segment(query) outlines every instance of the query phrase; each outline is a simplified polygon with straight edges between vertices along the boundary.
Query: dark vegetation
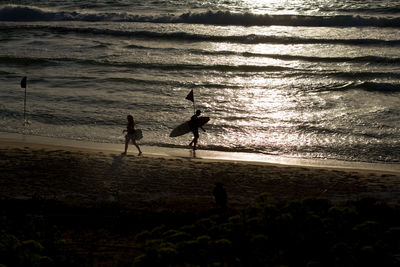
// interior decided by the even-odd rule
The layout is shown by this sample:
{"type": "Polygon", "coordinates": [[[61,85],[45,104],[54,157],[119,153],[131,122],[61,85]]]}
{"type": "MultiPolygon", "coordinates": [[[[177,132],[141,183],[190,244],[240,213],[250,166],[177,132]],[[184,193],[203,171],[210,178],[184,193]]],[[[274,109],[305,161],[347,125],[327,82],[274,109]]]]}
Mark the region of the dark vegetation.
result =
{"type": "Polygon", "coordinates": [[[171,211],[124,211],[116,202],[89,207],[82,207],[46,200],[0,200],[0,266],[256,266],[400,266],[400,228],[399,207],[374,199],[365,199],[340,205],[334,205],[325,199],[314,198],[275,204],[271,204],[266,195],[261,195],[253,206],[240,209],[211,208],[206,211],[181,212],[171,211]]]}

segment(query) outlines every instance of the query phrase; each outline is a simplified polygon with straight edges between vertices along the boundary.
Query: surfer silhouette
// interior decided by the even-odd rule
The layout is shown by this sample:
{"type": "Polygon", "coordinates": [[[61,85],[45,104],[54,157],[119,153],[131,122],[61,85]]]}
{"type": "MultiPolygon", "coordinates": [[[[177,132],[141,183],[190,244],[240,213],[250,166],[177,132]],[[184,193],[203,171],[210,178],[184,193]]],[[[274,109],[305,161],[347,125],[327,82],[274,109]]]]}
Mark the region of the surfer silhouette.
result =
{"type": "Polygon", "coordinates": [[[189,122],[189,127],[192,132],[194,137],[192,141],[190,142],[189,146],[192,146],[194,151],[195,150],[197,149],[197,144],[199,136],[199,132],[198,130],[199,126],[205,133],[206,131],[200,126],[199,125],[199,116],[201,115],[201,111],[199,110],[197,110],[195,114],[192,116],[190,121],[189,122]]]}
{"type": "Polygon", "coordinates": [[[127,132],[126,136],[125,137],[125,150],[123,154],[127,154],[128,145],[130,140],[132,140],[132,143],[135,145],[139,152],[139,155],[143,154],[139,146],[136,142],[136,136],[135,132],[136,132],[135,128],[135,124],[134,119],[132,115],[128,115],[127,118],[128,121],[126,130],[123,130],[123,133],[127,132]]]}

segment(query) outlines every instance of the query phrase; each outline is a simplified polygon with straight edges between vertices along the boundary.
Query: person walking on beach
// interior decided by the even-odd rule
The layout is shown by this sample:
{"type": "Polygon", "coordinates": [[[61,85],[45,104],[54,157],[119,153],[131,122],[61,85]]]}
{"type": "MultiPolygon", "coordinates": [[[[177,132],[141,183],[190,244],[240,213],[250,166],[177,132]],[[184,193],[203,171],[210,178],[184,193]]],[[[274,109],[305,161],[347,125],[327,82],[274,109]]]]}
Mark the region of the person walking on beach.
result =
{"type": "Polygon", "coordinates": [[[135,145],[139,152],[139,155],[143,154],[139,146],[136,142],[136,136],[135,132],[136,132],[135,128],[135,124],[134,119],[132,115],[128,115],[127,118],[128,121],[126,130],[123,130],[123,133],[127,132],[126,136],[125,137],[125,150],[123,154],[127,154],[128,145],[130,140],[132,140],[132,143],[135,145]]]}
{"type": "MultiPolygon", "coordinates": [[[[188,145],[193,147],[193,150],[196,150],[196,148],[199,136],[198,127],[199,129],[199,124],[198,122],[201,111],[199,110],[197,110],[195,114],[192,116],[190,121],[189,122],[189,126],[194,136],[194,137],[190,144],[188,145]]],[[[201,126],[200,127],[204,132],[206,132],[201,126]]]]}

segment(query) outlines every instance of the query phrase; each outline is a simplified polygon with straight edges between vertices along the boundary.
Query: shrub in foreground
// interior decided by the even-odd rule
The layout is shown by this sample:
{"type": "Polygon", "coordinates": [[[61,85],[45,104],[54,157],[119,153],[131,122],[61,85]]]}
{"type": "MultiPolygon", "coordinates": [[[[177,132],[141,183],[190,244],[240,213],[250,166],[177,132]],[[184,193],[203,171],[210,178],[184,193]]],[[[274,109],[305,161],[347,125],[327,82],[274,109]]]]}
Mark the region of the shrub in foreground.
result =
{"type": "Polygon", "coordinates": [[[143,254],[135,259],[134,266],[167,266],[196,266],[399,266],[399,260],[400,248],[399,244],[400,224],[398,207],[391,207],[377,200],[367,199],[355,202],[350,202],[342,206],[333,206],[327,199],[313,198],[276,205],[269,204],[266,196],[262,196],[256,205],[237,212],[237,214],[223,213],[200,219],[196,223],[176,229],[163,228],[163,231],[154,231],[152,236],[142,234],[137,237],[138,241],[146,237],[142,242],[143,254]]]}

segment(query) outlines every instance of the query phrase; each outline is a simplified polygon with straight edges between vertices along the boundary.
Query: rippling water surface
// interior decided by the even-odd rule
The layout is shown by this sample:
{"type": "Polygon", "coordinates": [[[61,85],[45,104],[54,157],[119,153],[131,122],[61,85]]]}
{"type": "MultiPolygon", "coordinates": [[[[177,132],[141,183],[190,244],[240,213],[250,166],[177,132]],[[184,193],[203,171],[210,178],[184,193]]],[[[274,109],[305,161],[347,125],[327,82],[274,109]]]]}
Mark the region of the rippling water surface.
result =
{"type": "Polygon", "coordinates": [[[228,0],[220,1],[143,1],[139,0],[101,1],[2,1],[0,5],[0,124],[1,131],[112,143],[121,143],[127,114],[133,114],[145,137],[140,143],[157,146],[186,147],[191,139],[190,134],[173,139],[167,135],[178,124],[190,118],[193,111],[192,103],[184,98],[193,88],[197,107],[212,118],[200,138],[201,149],[250,152],[302,158],[324,158],[355,161],[398,163],[400,159],[400,37],[400,1],[249,1],[228,0]],[[27,116],[30,124],[23,127],[23,91],[18,84],[23,76],[28,76],[27,116]]]}

